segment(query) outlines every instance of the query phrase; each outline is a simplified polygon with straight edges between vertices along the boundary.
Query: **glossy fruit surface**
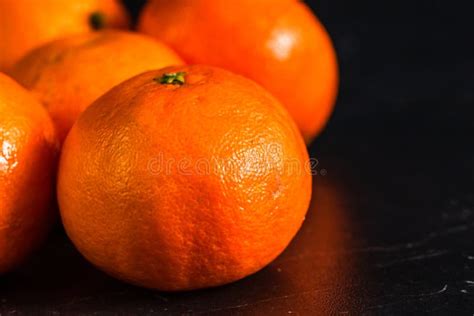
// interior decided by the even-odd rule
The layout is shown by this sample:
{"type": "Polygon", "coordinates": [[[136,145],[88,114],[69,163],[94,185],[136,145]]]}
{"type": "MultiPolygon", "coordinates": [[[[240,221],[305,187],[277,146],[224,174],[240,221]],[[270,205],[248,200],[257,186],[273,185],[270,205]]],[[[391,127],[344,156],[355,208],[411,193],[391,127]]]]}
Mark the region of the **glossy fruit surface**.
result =
{"type": "Polygon", "coordinates": [[[0,73],[0,275],[12,269],[22,262],[44,239],[55,217],[52,205],[54,194],[53,186],[55,177],[58,146],[54,133],[53,125],[44,108],[25,90],[11,79],[0,73]]]}
{"type": "Polygon", "coordinates": [[[100,96],[114,86],[131,77],[143,72],[183,63],[181,59],[169,48],[155,40],[139,34],[119,31],[103,31],[69,37],[49,43],[34,50],[22,59],[14,68],[12,74],[15,79],[35,94],[48,110],[58,131],[58,135],[61,141],[66,137],[67,133],[81,112],[100,96]]]}
{"type": "Polygon", "coordinates": [[[212,0],[149,0],[140,17],[139,30],[163,41],[174,49],[190,64],[199,63],[222,67],[251,78],[267,89],[281,101],[295,120],[307,142],[320,132],[325,125],[333,109],[338,88],[338,70],[335,52],[330,39],[325,29],[305,4],[300,1],[290,0],[244,0],[234,1],[212,0]]]}
{"type": "Polygon", "coordinates": [[[119,0],[42,0],[0,0],[0,70],[9,72],[12,66],[30,50],[55,39],[71,35],[93,31],[97,28],[127,28],[129,24],[129,17],[119,0]]]}
{"type": "Polygon", "coordinates": [[[312,177],[307,167],[308,154],[303,140],[295,124],[281,104],[265,90],[250,80],[221,69],[204,66],[180,66],[141,74],[119,85],[100,98],[81,115],[64,143],[58,180],[58,193],[62,219],[68,235],[86,258],[103,270],[120,279],[146,287],[170,291],[195,289],[220,285],[240,279],[261,269],[281,253],[293,238],[303,222],[310,201],[312,177]]]}

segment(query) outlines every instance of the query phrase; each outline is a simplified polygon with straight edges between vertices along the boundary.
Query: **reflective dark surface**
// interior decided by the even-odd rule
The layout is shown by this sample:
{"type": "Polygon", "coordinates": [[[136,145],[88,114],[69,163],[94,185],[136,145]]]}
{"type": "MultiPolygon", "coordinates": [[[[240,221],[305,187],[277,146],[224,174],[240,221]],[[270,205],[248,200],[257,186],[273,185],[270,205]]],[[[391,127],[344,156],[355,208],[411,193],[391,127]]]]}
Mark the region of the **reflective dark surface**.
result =
{"type": "Polygon", "coordinates": [[[474,49],[469,36],[473,29],[468,19],[469,6],[466,2],[450,7],[439,1],[403,1],[392,4],[378,1],[358,2],[333,0],[313,3],[334,38],[341,61],[342,83],[337,110],[326,131],[310,148],[311,155],[319,160],[312,205],[303,228],[283,255],[262,271],[237,283],[210,290],[174,294],[160,293],[129,286],[109,278],[85,262],[59,230],[54,233],[46,247],[17,272],[0,278],[0,315],[47,314],[221,314],[280,315],[339,314],[472,314],[474,310],[474,125],[471,109],[474,105],[474,49]]]}
{"type": "MultiPolygon", "coordinates": [[[[343,313],[369,313],[400,314],[422,312],[454,313],[474,310],[474,251],[472,237],[474,233],[473,149],[452,144],[448,139],[465,139],[474,132],[461,118],[454,131],[433,133],[421,130],[409,120],[392,116],[383,123],[366,121],[359,129],[347,125],[351,133],[328,134],[315,143],[313,155],[319,158],[321,175],[316,176],[313,203],[304,226],[288,250],[266,269],[242,281],[216,289],[176,294],[160,293],[128,286],[106,276],[85,262],[59,230],[47,245],[34,259],[17,272],[0,280],[0,313],[17,315],[44,312],[71,314],[102,312],[133,314],[174,313],[260,314],[264,312],[280,314],[343,313]],[[381,133],[382,125],[391,132],[381,133]]],[[[444,113],[432,113],[427,119],[423,113],[410,110],[410,116],[419,118],[418,122],[424,124],[434,120],[444,120],[444,113]]]]}

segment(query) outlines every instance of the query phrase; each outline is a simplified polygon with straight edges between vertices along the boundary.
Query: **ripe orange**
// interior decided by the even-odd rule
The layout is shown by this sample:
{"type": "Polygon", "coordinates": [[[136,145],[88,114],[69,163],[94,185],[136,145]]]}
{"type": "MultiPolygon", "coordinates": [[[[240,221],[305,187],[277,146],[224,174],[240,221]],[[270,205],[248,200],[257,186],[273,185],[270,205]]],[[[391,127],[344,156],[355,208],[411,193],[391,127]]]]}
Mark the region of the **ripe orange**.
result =
{"type": "Polygon", "coordinates": [[[29,93],[8,77],[0,73],[0,274],[4,273],[15,267],[41,243],[45,237],[55,216],[51,206],[54,195],[53,183],[55,176],[58,145],[54,133],[54,127],[46,112],[42,107],[29,93]]]}
{"type": "Polygon", "coordinates": [[[332,111],[338,88],[338,70],[336,56],[330,39],[325,29],[303,2],[292,0],[245,0],[233,1],[211,0],[150,0],[142,12],[139,22],[139,30],[161,40],[173,48],[190,64],[199,63],[223,67],[253,79],[275,95],[286,107],[300,129],[306,141],[309,142],[322,130],[332,111]]]}
{"type": "Polygon", "coordinates": [[[194,289],[220,285],[240,279],[261,269],[281,253],[299,229],[305,217],[311,194],[311,175],[305,168],[308,156],[304,142],[294,122],[278,101],[258,85],[247,79],[221,69],[204,66],[180,66],[141,74],[119,85],[100,98],[81,115],[64,143],[58,179],[58,194],[62,220],[69,236],[84,256],[101,269],[118,278],[141,286],[169,291],[194,289]]]}
{"type": "Polygon", "coordinates": [[[0,0],[0,71],[9,71],[13,64],[26,54],[30,50],[49,41],[65,36],[93,31],[97,27],[113,27],[124,28],[128,27],[129,19],[119,0],[72,0],[68,1],[62,0],[0,0]]]}
{"type": "Polygon", "coordinates": [[[169,48],[155,40],[139,34],[117,31],[104,31],[68,37],[49,43],[34,50],[22,59],[14,68],[12,74],[15,79],[33,92],[45,106],[48,110],[57,129],[58,135],[61,141],[66,137],[67,133],[81,112],[100,96],[114,86],[127,79],[145,71],[162,68],[166,66],[182,64],[182,60],[169,48]]]}

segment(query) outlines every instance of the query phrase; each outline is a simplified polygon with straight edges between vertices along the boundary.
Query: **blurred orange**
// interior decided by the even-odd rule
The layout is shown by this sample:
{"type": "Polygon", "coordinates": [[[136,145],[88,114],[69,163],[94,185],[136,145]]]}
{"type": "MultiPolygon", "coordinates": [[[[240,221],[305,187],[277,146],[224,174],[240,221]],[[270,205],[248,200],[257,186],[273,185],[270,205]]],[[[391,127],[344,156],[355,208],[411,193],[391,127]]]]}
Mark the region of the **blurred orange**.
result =
{"type": "Polygon", "coordinates": [[[118,0],[72,0],[68,1],[64,0],[0,0],[0,71],[9,71],[14,64],[30,50],[47,42],[64,36],[92,31],[96,28],[111,27],[126,28],[129,24],[129,18],[124,8],[118,0]]]}

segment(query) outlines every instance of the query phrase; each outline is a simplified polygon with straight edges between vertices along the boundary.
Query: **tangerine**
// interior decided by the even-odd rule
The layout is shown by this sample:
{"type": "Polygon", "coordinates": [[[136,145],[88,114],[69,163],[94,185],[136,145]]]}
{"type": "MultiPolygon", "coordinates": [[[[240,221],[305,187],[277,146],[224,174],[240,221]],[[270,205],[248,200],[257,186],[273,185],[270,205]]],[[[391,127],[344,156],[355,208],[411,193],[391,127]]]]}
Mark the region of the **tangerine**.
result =
{"type": "Polygon", "coordinates": [[[310,201],[312,176],[306,167],[308,155],[305,144],[294,122],[280,103],[269,93],[251,80],[218,68],[195,65],[168,68],[139,75],[117,86],[100,98],[81,115],[64,142],[58,177],[58,193],[61,215],[67,233],[82,254],[95,265],[111,275],[128,282],[150,288],[169,291],[186,290],[217,286],[243,278],[261,269],[274,259],[286,248],[301,226],[310,201]]]}
{"type": "Polygon", "coordinates": [[[14,268],[36,249],[45,238],[56,216],[52,206],[54,198],[54,184],[58,151],[59,146],[54,133],[54,127],[46,111],[25,89],[5,75],[0,73],[0,275],[14,268]]]}
{"type": "Polygon", "coordinates": [[[57,129],[58,136],[62,142],[70,129],[81,112],[100,96],[114,86],[131,77],[143,72],[168,66],[183,64],[182,60],[169,48],[160,42],[140,34],[113,30],[77,35],[54,41],[33,50],[14,67],[12,74],[15,79],[37,96],[49,112],[57,129]]]}
{"type": "Polygon", "coordinates": [[[70,35],[93,31],[100,28],[127,28],[129,24],[129,17],[119,0],[83,0],[79,1],[37,0],[1,0],[0,5],[0,71],[10,71],[12,66],[30,50],[52,40],[70,35]]]}
{"type": "Polygon", "coordinates": [[[302,1],[288,0],[245,0],[233,1],[211,0],[152,0],[147,3],[140,16],[138,29],[164,42],[177,51],[188,64],[207,64],[225,68],[254,80],[275,95],[285,106],[297,124],[308,143],[323,129],[333,109],[338,89],[338,72],[337,59],[330,37],[323,26],[306,5],[302,1]]]}

